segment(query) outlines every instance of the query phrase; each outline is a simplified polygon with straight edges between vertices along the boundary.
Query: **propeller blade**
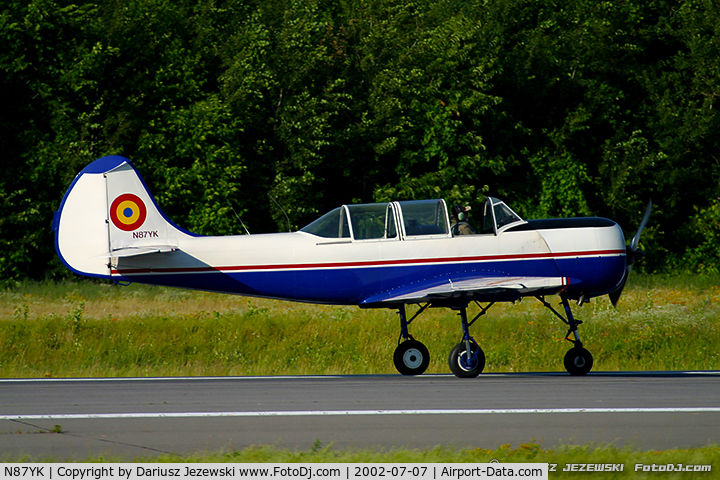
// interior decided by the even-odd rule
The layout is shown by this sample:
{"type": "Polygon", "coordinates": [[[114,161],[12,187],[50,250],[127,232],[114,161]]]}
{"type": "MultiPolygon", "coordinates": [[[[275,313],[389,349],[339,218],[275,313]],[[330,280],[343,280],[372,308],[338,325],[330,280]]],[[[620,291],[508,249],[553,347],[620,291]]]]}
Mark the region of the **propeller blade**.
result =
{"type": "Polygon", "coordinates": [[[652,208],[652,200],[649,201],[637,232],[633,238],[629,246],[626,247],[626,267],[623,278],[618,288],[609,294],[609,297],[613,307],[616,307],[621,296],[634,262],[646,254],[638,248],[640,238],[641,234],[649,220],[652,208]]]}
{"type": "Polygon", "coordinates": [[[635,252],[639,243],[640,236],[646,225],[649,219],[651,213],[652,207],[652,202],[651,199],[648,203],[647,207],[637,232],[633,238],[630,244],[630,250],[635,252]]]}

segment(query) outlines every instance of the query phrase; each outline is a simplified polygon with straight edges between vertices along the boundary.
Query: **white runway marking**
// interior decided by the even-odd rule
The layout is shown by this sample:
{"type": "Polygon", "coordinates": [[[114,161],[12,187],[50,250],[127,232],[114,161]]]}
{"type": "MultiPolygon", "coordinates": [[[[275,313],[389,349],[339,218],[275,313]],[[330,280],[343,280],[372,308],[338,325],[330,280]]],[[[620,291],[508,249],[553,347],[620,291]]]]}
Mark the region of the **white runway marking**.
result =
{"type": "Polygon", "coordinates": [[[424,409],[402,410],[329,410],[307,411],[246,411],[224,412],[168,412],[146,413],[110,413],[88,414],[40,414],[0,415],[0,420],[61,420],[84,419],[126,419],[149,418],[189,418],[232,417],[286,417],[309,416],[350,416],[373,415],[432,415],[463,414],[467,415],[490,414],[549,414],[638,413],[720,413],[720,407],[705,407],[671,408],[658,407],[654,408],[549,408],[527,409],[424,409]]]}

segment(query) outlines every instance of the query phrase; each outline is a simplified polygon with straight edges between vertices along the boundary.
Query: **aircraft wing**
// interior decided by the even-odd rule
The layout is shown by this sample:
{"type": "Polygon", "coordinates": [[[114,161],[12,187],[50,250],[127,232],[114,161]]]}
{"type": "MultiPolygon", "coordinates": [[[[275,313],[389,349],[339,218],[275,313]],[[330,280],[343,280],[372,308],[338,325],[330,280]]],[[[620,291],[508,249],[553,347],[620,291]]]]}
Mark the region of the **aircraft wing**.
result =
{"type": "Polygon", "coordinates": [[[461,297],[486,301],[504,301],[531,295],[556,294],[571,283],[575,284],[581,282],[565,277],[543,277],[515,276],[513,277],[474,277],[459,279],[446,278],[440,281],[426,282],[388,291],[371,297],[362,302],[363,305],[376,304],[417,303],[447,300],[461,297]]]}

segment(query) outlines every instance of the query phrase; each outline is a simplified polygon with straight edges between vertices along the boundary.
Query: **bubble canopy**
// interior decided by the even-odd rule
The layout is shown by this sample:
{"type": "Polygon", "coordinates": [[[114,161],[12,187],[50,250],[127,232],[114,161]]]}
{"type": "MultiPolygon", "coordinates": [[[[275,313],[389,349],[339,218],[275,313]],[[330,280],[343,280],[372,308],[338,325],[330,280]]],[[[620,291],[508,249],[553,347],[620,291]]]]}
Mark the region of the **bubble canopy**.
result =
{"type": "MultiPolygon", "coordinates": [[[[451,237],[448,211],[445,201],[441,199],[343,205],[325,214],[299,231],[329,239],[344,239],[357,241],[370,240],[395,240],[405,238],[451,237]]],[[[483,207],[479,233],[496,235],[512,227],[526,222],[522,219],[502,201],[493,197],[487,197],[483,207]]]]}
{"type": "Polygon", "coordinates": [[[405,237],[424,236],[449,236],[449,225],[446,205],[444,201],[440,200],[429,200],[343,205],[327,213],[303,228],[299,231],[325,238],[364,240],[398,239],[401,234],[405,237]]]}

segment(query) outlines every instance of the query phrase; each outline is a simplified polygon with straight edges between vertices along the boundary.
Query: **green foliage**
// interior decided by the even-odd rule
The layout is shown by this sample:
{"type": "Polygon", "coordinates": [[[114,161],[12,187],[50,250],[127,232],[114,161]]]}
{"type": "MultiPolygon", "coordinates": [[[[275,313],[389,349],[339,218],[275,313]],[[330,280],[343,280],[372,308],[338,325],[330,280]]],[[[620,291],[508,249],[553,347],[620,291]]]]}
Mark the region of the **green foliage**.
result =
{"type": "Polygon", "coordinates": [[[706,208],[701,210],[696,207],[696,212],[691,219],[687,234],[693,237],[693,242],[685,255],[679,259],[676,268],[681,271],[717,276],[720,272],[720,199],[716,199],[706,208]]]}
{"type": "Polygon", "coordinates": [[[659,271],[678,268],[700,272],[717,272],[718,261],[705,229],[720,187],[717,100],[720,93],[720,12],[712,0],[594,2],[586,0],[551,3],[539,0],[447,0],[348,2],[307,1],[105,0],[72,4],[63,0],[6,1],[0,13],[0,147],[4,153],[0,187],[0,279],[63,275],[64,269],[54,257],[51,218],[73,176],[91,160],[110,153],[128,156],[137,164],[163,208],[179,225],[206,234],[243,234],[239,216],[253,233],[295,229],[342,203],[437,197],[478,207],[485,195],[501,196],[524,217],[599,215],[616,219],[631,237],[650,197],[656,207],[642,245],[650,254],[640,268],[659,271]]]}

